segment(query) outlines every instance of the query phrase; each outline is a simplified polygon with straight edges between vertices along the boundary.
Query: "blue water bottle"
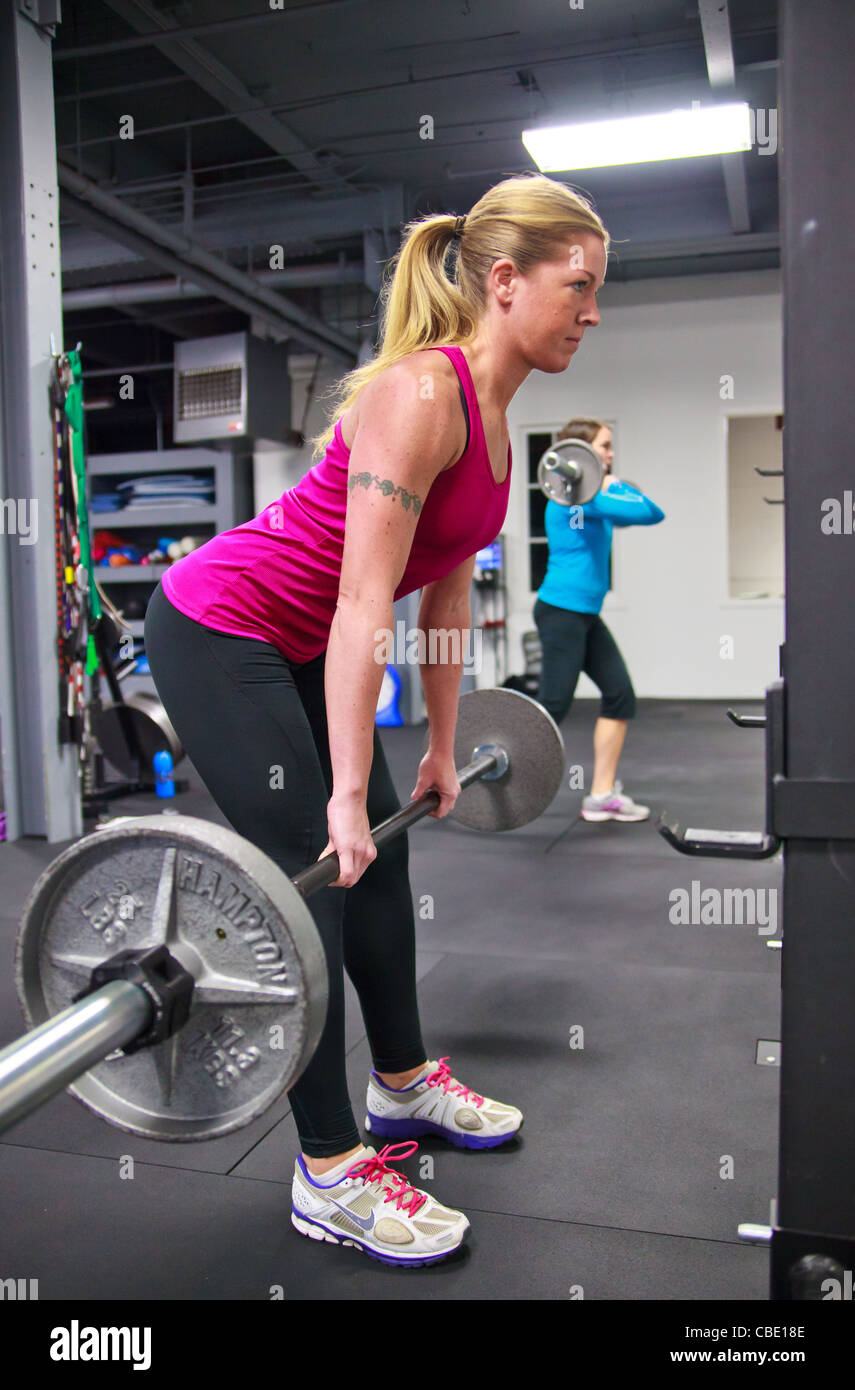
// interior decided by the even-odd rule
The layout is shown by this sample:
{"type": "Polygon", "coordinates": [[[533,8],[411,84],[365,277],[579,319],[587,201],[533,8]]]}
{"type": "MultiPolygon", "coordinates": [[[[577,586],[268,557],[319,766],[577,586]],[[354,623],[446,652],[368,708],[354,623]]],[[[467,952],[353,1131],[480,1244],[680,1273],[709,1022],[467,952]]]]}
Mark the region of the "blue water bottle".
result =
{"type": "Polygon", "coordinates": [[[401,726],[403,722],[399,706],[402,682],[399,674],[393,666],[387,666],[382,681],[375,717],[375,724],[379,726],[401,726]]]}
{"type": "Polygon", "coordinates": [[[161,798],[174,798],[175,792],[172,757],[168,750],[162,750],[155,753],[153,762],[155,777],[155,785],[156,795],[161,798]]]}

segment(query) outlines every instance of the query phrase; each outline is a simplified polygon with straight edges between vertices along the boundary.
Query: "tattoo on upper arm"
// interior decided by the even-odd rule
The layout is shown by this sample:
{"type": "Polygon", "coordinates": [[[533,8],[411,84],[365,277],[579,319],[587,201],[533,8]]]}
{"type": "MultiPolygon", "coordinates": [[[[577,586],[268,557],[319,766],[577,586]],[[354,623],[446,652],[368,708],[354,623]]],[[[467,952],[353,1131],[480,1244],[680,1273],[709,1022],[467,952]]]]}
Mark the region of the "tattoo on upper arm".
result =
{"type": "Polygon", "coordinates": [[[423,505],[422,500],[415,494],[409,492],[387,479],[383,480],[368,472],[361,472],[351,475],[348,479],[348,490],[351,495],[357,485],[361,486],[367,489],[373,484],[379,488],[384,495],[399,495],[403,508],[408,511],[412,506],[414,514],[418,517],[423,505]]]}

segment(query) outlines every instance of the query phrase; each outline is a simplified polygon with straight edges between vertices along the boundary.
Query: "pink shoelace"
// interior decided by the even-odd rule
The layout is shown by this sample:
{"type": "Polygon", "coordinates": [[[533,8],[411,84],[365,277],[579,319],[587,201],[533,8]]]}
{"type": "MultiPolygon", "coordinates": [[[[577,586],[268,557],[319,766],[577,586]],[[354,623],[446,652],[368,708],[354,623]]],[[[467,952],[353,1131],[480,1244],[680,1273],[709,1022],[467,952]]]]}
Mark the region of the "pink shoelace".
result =
{"type": "Polygon", "coordinates": [[[394,1145],[387,1145],[377,1154],[356,1164],[348,1170],[347,1177],[361,1177],[364,1184],[379,1181],[382,1189],[389,1180],[394,1185],[383,1200],[387,1203],[393,1200],[398,1209],[406,1211],[412,1218],[427,1201],[427,1196],[408,1184],[404,1175],[393,1170],[389,1165],[388,1160],[401,1161],[413,1154],[418,1148],[418,1143],[414,1140],[394,1145]]]}
{"type": "MultiPolygon", "coordinates": [[[[429,1074],[426,1081],[429,1086],[443,1087],[447,1095],[453,1079],[448,1064],[450,1057],[440,1058],[437,1070],[429,1074]]],[[[479,1108],[484,1102],[484,1097],[471,1091],[457,1082],[452,1088],[452,1092],[458,1092],[463,1100],[471,1099],[479,1108]]]]}

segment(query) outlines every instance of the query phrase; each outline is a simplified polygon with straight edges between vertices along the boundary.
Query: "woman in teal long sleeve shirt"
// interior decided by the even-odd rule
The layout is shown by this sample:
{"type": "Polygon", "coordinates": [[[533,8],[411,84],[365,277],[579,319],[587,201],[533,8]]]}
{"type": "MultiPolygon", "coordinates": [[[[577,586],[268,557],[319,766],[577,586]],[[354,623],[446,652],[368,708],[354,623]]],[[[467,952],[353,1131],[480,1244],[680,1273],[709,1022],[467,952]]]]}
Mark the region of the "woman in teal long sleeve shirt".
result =
{"type": "Polygon", "coordinates": [[[533,611],[542,646],[542,665],[537,699],[559,723],[569,711],[581,671],[585,672],[601,691],[600,715],[594,729],[594,772],[589,794],[583,799],[582,818],[593,821],[634,821],[646,819],[650,808],[634,803],[615,776],[629,721],[636,713],[636,700],[630,676],[614,638],[599,615],[609,584],[609,560],[614,526],[654,525],[664,520],[664,512],[634,486],[612,476],[613,448],[611,429],[598,419],[578,418],[570,421],[558,437],[582,439],[598,452],[608,470],[600,493],[580,507],[568,508],[551,501],[546,504],[545,523],[549,552],[548,568],[533,611]]]}

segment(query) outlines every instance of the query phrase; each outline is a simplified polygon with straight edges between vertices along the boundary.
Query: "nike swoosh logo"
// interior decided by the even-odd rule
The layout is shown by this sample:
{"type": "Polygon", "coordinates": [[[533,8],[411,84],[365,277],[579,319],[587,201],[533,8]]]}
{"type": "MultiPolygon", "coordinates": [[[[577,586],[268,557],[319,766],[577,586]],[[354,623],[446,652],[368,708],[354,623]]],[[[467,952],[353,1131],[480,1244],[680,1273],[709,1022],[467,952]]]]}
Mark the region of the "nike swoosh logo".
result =
{"type": "Polygon", "coordinates": [[[375,1222],[375,1212],[371,1213],[370,1217],[360,1217],[353,1212],[344,1204],[338,1202],[331,1198],[329,1200],[344,1214],[367,1233],[369,1233],[373,1230],[375,1222]]]}

